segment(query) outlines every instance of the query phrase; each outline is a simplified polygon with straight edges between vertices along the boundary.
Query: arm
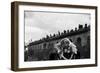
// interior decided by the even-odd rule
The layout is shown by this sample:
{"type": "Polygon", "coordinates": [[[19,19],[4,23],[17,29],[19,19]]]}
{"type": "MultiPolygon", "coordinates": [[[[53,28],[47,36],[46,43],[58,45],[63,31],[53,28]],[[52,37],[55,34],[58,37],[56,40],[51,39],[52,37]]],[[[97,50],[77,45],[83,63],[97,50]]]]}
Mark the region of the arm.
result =
{"type": "Polygon", "coordinates": [[[72,59],[74,54],[75,53],[72,53],[70,59],[72,59]]]}
{"type": "Polygon", "coordinates": [[[57,51],[57,53],[60,53],[61,51],[59,47],[60,43],[56,44],[55,43],[54,47],[57,51]]]}
{"type": "Polygon", "coordinates": [[[63,51],[60,55],[60,57],[64,59],[65,61],[67,58],[63,56],[63,51]]]}

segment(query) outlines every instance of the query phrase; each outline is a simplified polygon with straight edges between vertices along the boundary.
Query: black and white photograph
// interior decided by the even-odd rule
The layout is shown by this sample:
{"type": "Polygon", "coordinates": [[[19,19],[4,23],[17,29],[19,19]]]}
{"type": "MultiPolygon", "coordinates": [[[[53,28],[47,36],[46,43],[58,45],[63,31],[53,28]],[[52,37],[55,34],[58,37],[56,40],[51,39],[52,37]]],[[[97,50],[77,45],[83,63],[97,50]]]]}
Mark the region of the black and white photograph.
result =
{"type": "Polygon", "coordinates": [[[81,13],[63,12],[58,12],[40,11],[24,11],[25,33],[25,44],[24,57],[24,61],[39,61],[56,60],[65,60],[82,59],[89,59],[90,57],[90,43],[91,39],[90,39],[91,15],[88,13],[81,13]]]}
{"type": "Polygon", "coordinates": [[[65,68],[84,67],[97,66],[97,7],[95,6],[86,6],[78,5],[58,4],[41,3],[21,2],[15,2],[13,3],[12,4],[12,51],[11,49],[12,57],[12,65],[12,70],[20,71],[29,70],[34,70],[53,69],[65,68]]]}

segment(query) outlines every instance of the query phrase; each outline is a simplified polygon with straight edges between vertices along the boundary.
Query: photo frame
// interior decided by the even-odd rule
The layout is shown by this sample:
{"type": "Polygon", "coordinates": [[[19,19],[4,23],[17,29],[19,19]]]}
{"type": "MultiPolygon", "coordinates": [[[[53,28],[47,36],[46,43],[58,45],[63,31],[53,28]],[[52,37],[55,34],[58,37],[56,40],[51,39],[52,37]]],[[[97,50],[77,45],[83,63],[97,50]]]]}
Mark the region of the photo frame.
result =
{"type": "Polygon", "coordinates": [[[97,7],[95,6],[74,5],[64,4],[43,3],[27,2],[20,2],[16,1],[11,3],[11,70],[16,71],[38,70],[52,69],[69,68],[84,67],[88,67],[97,66],[97,7]]]}

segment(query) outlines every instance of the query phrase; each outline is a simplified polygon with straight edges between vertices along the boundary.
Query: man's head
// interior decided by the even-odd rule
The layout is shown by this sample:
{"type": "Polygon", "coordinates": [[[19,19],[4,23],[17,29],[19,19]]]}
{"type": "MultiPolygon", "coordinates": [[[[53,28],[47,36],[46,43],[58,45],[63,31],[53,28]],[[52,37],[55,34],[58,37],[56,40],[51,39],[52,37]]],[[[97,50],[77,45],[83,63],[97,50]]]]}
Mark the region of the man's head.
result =
{"type": "Polygon", "coordinates": [[[70,40],[65,39],[61,40],[61,45],[62,47],[69,46],[70,42],[68,41],[70,40]]]}
{"type": "Polygon", "coordinates": [[[70,46],[71,41],[69,39],[65,38],[66,39],[61,40],[61,46],[63,50],[63,52],[69,53],[72,52],[72,48],[70,46]]]}

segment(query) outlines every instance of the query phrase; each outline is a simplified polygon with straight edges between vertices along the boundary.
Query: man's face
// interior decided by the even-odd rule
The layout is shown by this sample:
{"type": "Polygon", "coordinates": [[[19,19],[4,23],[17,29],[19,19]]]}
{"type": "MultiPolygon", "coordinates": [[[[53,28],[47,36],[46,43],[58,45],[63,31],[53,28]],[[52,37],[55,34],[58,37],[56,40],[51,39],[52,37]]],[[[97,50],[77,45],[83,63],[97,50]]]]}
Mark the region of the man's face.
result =
{"type": "Polygon", "coordinates": [[[62,41],[61,43],[62,47],[69,46],[69,41],[62,41]]]}
{"type": "Polygon", "coordinates": [[[69,42],[67,41],[65,41],[65,46],[69,46],[69,42]]]}

